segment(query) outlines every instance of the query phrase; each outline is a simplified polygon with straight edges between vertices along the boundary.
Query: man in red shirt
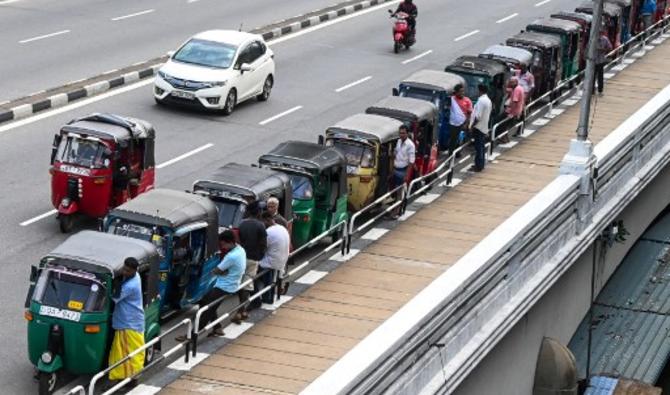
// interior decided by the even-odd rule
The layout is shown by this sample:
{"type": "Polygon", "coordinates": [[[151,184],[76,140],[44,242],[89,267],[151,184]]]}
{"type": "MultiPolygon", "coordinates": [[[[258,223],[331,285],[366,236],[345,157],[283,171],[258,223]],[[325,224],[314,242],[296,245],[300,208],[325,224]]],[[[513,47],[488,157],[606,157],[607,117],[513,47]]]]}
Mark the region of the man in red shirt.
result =
{"type": "MultiPolygon", "coordinates": [[[[473,110],[473,106],[471,100],[465,96],[465,90],[463,84],[457,84],[454,88],[454,92],[451,97],[451,101],[449,121],[450,125],[449,146],[449,154],[453,153],[458,148],[459,136],[461,131],[467,131],[471,114],[473,110]]],[[[461,156],[457,153],[457,157],[461,156]]]]}
{"type": "MultiPolygon", "coordinates": [[[[512,125],[522,121],[524,116],[525,96],[523,88],[518,84],[518,80],[516,77],[512,77],[509,82],[508,91],[509,97],[506,109],[506,113],[513,120],[512,125]]],[[[519,134],[523,125],[521,125],[514,135],[519,134]]]]}

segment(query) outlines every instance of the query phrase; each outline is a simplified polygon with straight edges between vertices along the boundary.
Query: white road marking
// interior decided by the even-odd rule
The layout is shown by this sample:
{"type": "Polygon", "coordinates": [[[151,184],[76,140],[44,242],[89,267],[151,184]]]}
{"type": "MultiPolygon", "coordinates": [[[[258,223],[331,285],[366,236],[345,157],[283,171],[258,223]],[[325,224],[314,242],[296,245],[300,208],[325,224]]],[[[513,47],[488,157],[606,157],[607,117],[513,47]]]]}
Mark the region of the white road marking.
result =
{"type": "Polygon", "coordinates": [[[343,91],[363,83],[372,79],[372,76],[367,76],[348,84],[336,89],[335,90],[336,93],[339,93],[343,91]]]}
{"type": "Polygon", "coordinates": [[[539,7],[550,2],[552,0],[544,0],[542,1],[541,1],[535,4],[535,7],[539,7]]]}
{"type": "Polygon", "coordinates": [[[176,361],[169,365],[168,368],[181,371],[188,371],[208,357],[210,354],[198,352],[195,357],[191,356],[188,363],[185,363],[183,357],[181,357],[176,361]]]}
{"type": "Polygon", "coordinates": [[[529,137],[537,131],[537,129],[525,129],[522,135],[522,137],[526,138],[529,137]]]}
{"type": "Polygon", "coordinates": [[[279,300],[276,300],[274,304],[270,304],[262,303],[261,308],[265,310],[274,311],[292,299],[292,296],[283,295],[279,300]]]}
{"type": "Polygon", "coordinates": [[[460,36],[454,39],[454,42],[457,42],[474,35],[479,33],[481,31],[479,30],[474,30],[470,32],[460,36]]]}
{"type": "Polygon", "coordinates": [[[536,126],[543,126],[547,124],[551,120],[544,118],[540,118],[531,123],[536,126]]]}
{"type": "Polygon", "coordinates": [[[360,250],[352,248],[349,253],[342,255],[339,251],[328,259],[336,261],[341,262],[345,262],[357,255],[360,251],[360,250]]]}
{"type": "Polygon", "coordinates": [[[53,37],[69,33],[72,32],[69,30],[64,30],[56,32],[47,34],[26,39],[19,41],[20,44],[24,44],[27,43],[44,39],[53,37]]]}
{"type": "Polygon", "coordinates": [[[604,79],[610,79],[616,75],[613,73],[604,73],[604,79]]]}
{"type": "Polygon", "coordinates": [[[514,13],[510,15],[500,19],[495,22],[498,24],[503,23],[514,18],[519,15],[518,13],[514,13]]]}
{"type": "Polygon", "coordinates": [[[503,144],[498,144],[499,147],[502,147],[508,149],[513,147],[519,143],[516,141],[511,141],[511,142],[503,144]]]}
{"type": "Polygon", "coordinates": [[[161,169],[187,158],[193,155],[210,148],[215,145],[212,143],[208,143],[204,145],[190,151],[177,157],[162,163],[156,166],[156,169],[161,169]]]}
{"type": "Polygon", "coordinates": [[[259,125],[263,126],[276,120],[290,114],[303,108],[303,107],[299,105],[292,108],[281,113],[266,119],[260,122],[259,121],[259,125]]]}
{"type": "Polygon", "coordinates": [[[364,234],[361,238],[361,239],[370,240],[377,240],[380,238],[390,230],[383,228],[373,228],[364,234]]]}
{"type": "Polygon", "coordinates": [[[455,177],[450,181],[452,181],[450,187],[455,187],[461,183],[462,181],[462,179],[455,177]]]}
{"type": "Polygon", "coordinates": [[[430,193],[425,195],[418,197],[414,202],[421,204],[430,204],[440,196],[439,194],[430,193]]]}
{"type": "Polygon", "coordinates": [[[200,1],[198,0],[188,0],[187,3],[194,3],[200,1]]]}
{"type": "Polygon", "coordinates": [[[432,53],[434,51],[432,50],[428,50],[418,55],[411,58],[405,60],[401,62],[404,65],[410,63],[426,56],[432,53]]]}
{"type": "Polygon", "coordinates": [[[0,5],[3,5],[13,3],[20,1],[21,0],[0,0],[0,5]]]}
{"type": "Polygon", "coordinates": [[[406,210],[405,213],[398,218],[398,221],[404,221],[408,219],[410,217],[415,214],[415,211],[410,210],[406,210]]]}
{"type": "Polygon", "coordinates": [[[156,394],[161,391],[162,388],[145,384],[139,384],[126,394],[127,395],[152,395],[156,394]]]}
{"type": "Polygon", "coordinates": [[[117,21],[124,20],[130,18],[147,14],[152,13],[156,10],[154,9],[148,9],[146,10],[130,14],[117,17],[111,18],[111,21],[117,21]]]}
{"type": "Polygon", "coordinates": [[[43,219],[56,214],[58,210],[54,209],[42,214],[32,218],[20,223],[20,226],[24,227],[30,225],[43,219]]]}
{"type": "Polygon", "coordinates": [[[323,271],[311,270],[295,281],[297,283],[309,285],[311,285],[315,283],[328,274],[328,272],[323,271]]]}
{"type": "Polygon", "coordinates": [[[560,103],[560,104],[568,106],[572,106],[578,102],[579,102],[579,99],[574,99],[570,98],[572,99],[567,99],[560,103]]]}
{"type": "Polygon", "coordinates": [[[233,323],[227,326],[224,330],[225,335],[223,337],[227,339],[236,339],[253,326],[254,324],[250,322],[242,322],[238,325],[233,323]]]}

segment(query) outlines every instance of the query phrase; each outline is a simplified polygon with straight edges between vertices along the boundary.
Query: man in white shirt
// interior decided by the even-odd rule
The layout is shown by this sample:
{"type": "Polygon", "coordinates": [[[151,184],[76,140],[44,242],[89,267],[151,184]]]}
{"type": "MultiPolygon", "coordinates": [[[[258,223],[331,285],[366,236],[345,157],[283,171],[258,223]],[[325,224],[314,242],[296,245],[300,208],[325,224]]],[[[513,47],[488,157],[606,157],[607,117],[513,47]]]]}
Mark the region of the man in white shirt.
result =
{"type": "Polygon", "coordinates": [[[489,123],[492,110],[492,103],[487,94],[487,87],[482,84],[478,85],[479,96],[474,108],[470,126],[473,132],[475,151],[475,164],[473,169],[475,172],[479,172],[484,169],[486,160],[485,159],[485,147],[487,136],[489,132],[489,123]]]}
{"type": "Polygon", "coordinates": [[[394,183],[393,187],[396,187],[405,182],[407,171],[410,166],[414,167],[415,161],[415,153],[416,151],[414,143],[408,137],[408,127],[402,124],[399,129],[400,138],[396,144],[394,151],[394,178],[393,176],[394,183]]]}
{"type": "MultiPolygon", "coordinates": [[[[259,278],[261,289],[277,282],[277,278],[280,278],[284,271],[289,256],[290,242],[290,236],[286,228],[274,222],[274,216],[270,211],[266,211],[262,214],[261,218],[266,227],[267,237],[267,248],[265,254],[259,263],[261,270],[269,269],[269,272],[259,278]]],[[[270,304],[274,303],[274,295],[277,289],[273,289],[262,296],[262,302],[270,304]]]]}

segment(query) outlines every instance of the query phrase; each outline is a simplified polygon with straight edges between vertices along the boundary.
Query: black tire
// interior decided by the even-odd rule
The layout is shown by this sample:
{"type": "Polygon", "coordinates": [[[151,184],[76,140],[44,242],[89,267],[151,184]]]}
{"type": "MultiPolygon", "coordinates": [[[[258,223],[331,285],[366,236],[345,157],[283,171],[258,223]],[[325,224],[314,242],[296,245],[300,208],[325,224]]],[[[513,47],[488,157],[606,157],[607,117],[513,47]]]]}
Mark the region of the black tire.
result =
{"type": "Polygon", "coordinates": [[[399,53],[400,48],[401,44],[398,42],[394,42],[394,53],[399,53]]]}
{"type": "Polygon", "coordinates": [[[265,80],[263,86],[263,91],[257,96],[257,100],[263,102],[261,101],[266,101],[269,99],[273,85],[274,81],[273,80],[273,76],[269,75],[268,76],[265,80]]]}
{"type": "Polygon", "coordinates": [[[38,391],[39,395],[51,395],[55,391],[58,379],[57,372],[50,373],[42,372],[38,372],[38,378],[39,386],[38,391]]]}
{"type": "Polygon", "coordinates": [[[58,218],[59,224],[60,229],[62,233],[66,234],[72,231],[74,224],[74,219],[73,215],[70,215],[60,214],[58,218]]]}
{"type": "Polygon", "coordinates": [[[235,88],[231,88],[226,98],[226,101],[222,110],[223,115],[229,115],[233,112],[235,107],[237,103],[237,96],[235,88]]]}

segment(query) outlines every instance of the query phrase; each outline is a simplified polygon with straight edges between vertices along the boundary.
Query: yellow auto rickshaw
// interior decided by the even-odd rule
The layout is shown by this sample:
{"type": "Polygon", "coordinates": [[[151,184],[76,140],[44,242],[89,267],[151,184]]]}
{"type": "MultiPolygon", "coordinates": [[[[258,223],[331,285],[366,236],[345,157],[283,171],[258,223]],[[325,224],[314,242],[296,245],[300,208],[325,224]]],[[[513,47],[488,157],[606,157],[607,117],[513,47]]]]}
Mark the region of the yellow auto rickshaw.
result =
{"type": "Polygon", "coordinates": [[[348,201],[349,210],[357,211],[366,206],[391,189],[391,177],[393,173],[393,154],[395,145],[399,137],[399,129],[403,122],[380,115],[364,114],[356,114],[327,129],[325,140],[326,146],[333,146],[341,151],[347,159],[347,180],[349,192],[348,201]]]}

